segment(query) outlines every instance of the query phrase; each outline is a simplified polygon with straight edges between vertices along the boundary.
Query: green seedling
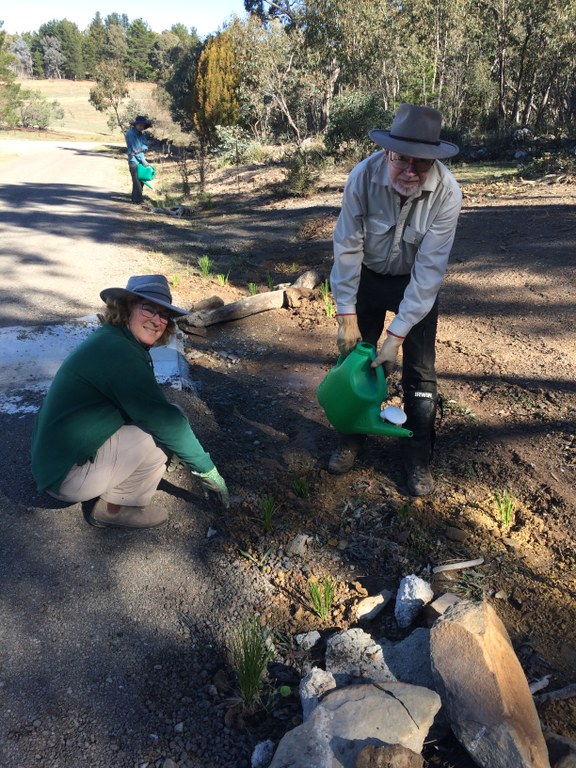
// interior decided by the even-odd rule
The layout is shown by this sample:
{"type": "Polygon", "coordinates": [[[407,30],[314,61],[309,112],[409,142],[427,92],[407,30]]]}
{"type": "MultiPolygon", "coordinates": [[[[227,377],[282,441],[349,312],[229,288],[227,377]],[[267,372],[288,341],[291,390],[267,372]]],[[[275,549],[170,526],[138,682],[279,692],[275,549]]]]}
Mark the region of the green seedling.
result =
{"type": "Polygon", "coordinates": [[[404,503],[399,509],[397,513],[397,518],[400,523],[404,524],[408,522],[412,515],[412,505],[408,503],[404,503]]]}
{"type": "Polygon", "coordinates": [[[330,286],[328,278],[321,283],[320,289],[321,293],[321,294],[325,302],[329,301],[330,295],[330,286]]]}
{"type": "Polygon", "coordinates": [[[309,593],[312,607],[315,613],[324,621],[330,616],[334,599],[334,582],[328,578],[324,578],[321,584],[315,580],[310,580],[308,584],[309,593]]]}
{"type": "Polygon", "coordinates": [[[330,318],[335,316],[335,306],[333,302],[329,299],[325,304],[325,308],[326,316],[330,318]]]}
{"type": "Polygon", "coordinates": [[[308,481],[303,477],[293,478],[292,485],[293,489],[297,496],[304,499],[308,497],[309,493],[309,488],[308,481]]]}
{"type": "Polygon", "coordinates": [[[201,276],[208,279],[211,275],[212,269],[212,261],[208,255],[204,255],[198,258],[198,268],[199,266],[201,276]]]}
{"type": "Polygon", "coordinates": [[[502,528],[508,529],[512,526],[514,522],[516,502],[512,496],[506,491],[499,492],[497,490],[493,495],[499,518],[502,528]]]}
{"type": "Polygon", "coordinates": [[[267,497],[262,500],[263,522],[263,528],[265,533],[269,533],[271,531],[273,518],[275,514],[278,510],[279,506],[272,497],[267,497]]]}
{"type": "Polygon", "coordinates": [[[180,282],[180,276],[178,275],[174,275],[172,278],[171,283],[172,281],[172,286],[176,288],[180,282]]]}
{"type": "Polygon", "coordinates": [[[253,555],[249,552],[239,549],[240,554],[252,562],[260,569],[262,573],[265,573],[268,565],[268,561],[272,550],[269,548],[262,556],[258,558],[253,555]]]}
{"type": "Polygon", "coordinates": [[[273,290],[274,284],[274,280],[270,272],[267,272],[266,277],[267,284],[269,291],[273,290]]]}
{"type": "Polygon", "coordinates": [[[237,677],[240,694],[246,706],[250,708],[259,702],[261,692],[264,687],[267,667],[273,656],[273,651],[269,648],[264,630],[260,626],[258,618],[254,616],[251,620],[245,619],[232,639],[230,650],[231,662],[237,677]]]}
{"type": "Polygon", "coordinates": [[[228,283],[229,277],[230,272],[229,272],[225,274],[221,273],[216,275],[216,280],[217,284],[221,287],[223,287],[228,283]]]}
{"type": "Polygon", "coordinates": [[[249,294],[252,296],[257,294],[258,290],[256,283],[250,281],[247,285],[249,294]]]}

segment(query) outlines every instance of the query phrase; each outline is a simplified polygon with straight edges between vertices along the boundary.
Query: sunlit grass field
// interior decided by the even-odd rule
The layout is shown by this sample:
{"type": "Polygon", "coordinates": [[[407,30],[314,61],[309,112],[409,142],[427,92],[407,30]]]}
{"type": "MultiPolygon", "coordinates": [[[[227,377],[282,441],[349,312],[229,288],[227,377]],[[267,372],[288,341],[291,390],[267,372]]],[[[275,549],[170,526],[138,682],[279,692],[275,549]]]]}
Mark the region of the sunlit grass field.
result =
{"type": "MultiPolygon", "coordinates": [[[[17,136],[22,139],[27,135],[36,139],[44,139],[68,137],[75,140],[122,141],[122,134],[118,131],[111,133],[107,125],[107,115],[94,109],[88,101],[90,89],[94,86],[94,81],[44,80],[20,80],[22,88],[38,91],[46,98],[60,103],[65,113],[64,119],[51,125],[48,131],[42,132],[5,131],[0,134],[4,137],[17,136]]],[[[155,85],[151,83],[129,83],[130,97],[145,105],[149,99],[155,85]]]]}

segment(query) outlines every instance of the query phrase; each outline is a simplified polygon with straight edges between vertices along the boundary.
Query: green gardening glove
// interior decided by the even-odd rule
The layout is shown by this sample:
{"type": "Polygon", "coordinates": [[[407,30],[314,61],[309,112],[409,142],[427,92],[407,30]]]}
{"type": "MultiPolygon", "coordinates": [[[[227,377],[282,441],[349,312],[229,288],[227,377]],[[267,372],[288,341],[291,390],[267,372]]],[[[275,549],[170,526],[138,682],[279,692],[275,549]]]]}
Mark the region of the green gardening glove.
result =
{"type": "Polygon", "coordinates": [[[213,498],[221,503],[227,510],[230,505],[229,493],[224,479],[215,467],[207,473],[197,473],[204,491],[205,498],[209,499],[213,498]]]}

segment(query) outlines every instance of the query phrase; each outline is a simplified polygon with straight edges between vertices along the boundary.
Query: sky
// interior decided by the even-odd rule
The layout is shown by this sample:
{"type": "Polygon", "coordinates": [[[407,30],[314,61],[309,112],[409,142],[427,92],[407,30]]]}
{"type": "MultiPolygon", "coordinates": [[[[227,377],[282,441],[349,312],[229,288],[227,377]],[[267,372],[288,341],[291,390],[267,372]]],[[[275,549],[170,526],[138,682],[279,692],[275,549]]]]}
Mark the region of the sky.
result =
{"type": "Polygon", "coordinates": [[[0,12],[0,21],[4,21],[4,30],[11,34],[37,30],[42,24],[54,19],[60,20],[65,18],[77,24],[80,30],[85,29],[98,10],[103,18],[114,12],[126,14],[131,21],[137,18],[143,18],[153,31],[161,32],[176,23],[183,23],[187,28],[194,27],[202,37],[212,32],[216,32],[229,17],[234,14],[242,17],[244,13],[243,0],[170,0],[166,2],[145,0],[63,0],[20,0],[20,2],[3,2],[0,12]]]}

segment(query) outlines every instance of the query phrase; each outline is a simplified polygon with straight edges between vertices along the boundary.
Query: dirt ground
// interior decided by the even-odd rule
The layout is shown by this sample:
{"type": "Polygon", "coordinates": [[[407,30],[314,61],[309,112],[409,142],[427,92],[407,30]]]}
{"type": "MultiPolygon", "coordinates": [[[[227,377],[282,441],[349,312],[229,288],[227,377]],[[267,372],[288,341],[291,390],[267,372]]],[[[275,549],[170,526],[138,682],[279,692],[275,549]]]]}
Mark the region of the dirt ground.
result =
{"type": "MultiPolygon", "coordinates": [[[[396,587],[400,577],[412,572],[430,577],[431,567],[457,559],[485,558],[482,566],[434,578],[434,589],[491,601],[506,625],[530,682],[550,673],[549,691],[576,681],[576,542],[573,531],[576,502],[576,354],[574,256],[576,245],[576,187],[572,184],[505,182],[495,179],[463,184],[464,206],[441,300],[437,366],[444,407],[438,422],[434,471],[437,487],[433,497],[414,500],[405,494],[399,440],[371,437],[354,470],[342,477],[330,476],[325,470],[335,437],[315,399],[315,389],[336,358],[335,323],[319,290],[293,308],[276,310],[208,329],[208,337],[185,336],[190,373],[220,430],[216,461],[232,486],[236,500],[225,523],[224,551],[260,572],[271,588],[262,605],[254,605],[270,628],[289,634],[314,628],[345,627],[352,621],[351,605],[367,590],[396,587]],[[337,596],[331,618],[323,624],[309,609],[308,579],[329,576],[337,581],[337,596]],[[309,555],[298,568],[285,557],[288,545],[299,532],[312,536],[309,555]],[[273,499],[275,508],[270,532],[263,531],[263,501],[273,499]],[[495,499],[508,497],[513,508],[509,520],[499,510],[495,499]]],[[[228,301],[248,295],[248,281],[265,291],[268,283],[288,282],[312,266],[328,277],[331,261],[331,233],[338,212],[345,172],[326,174],[313,197],[281,199],[270,185],[281,180],[281,171],[243,168],[213,171],[208,187],[210,205],[178,220],[145,210],[135,213],[134,224],[156,250],[159,225],[175,295],[181,305],[216,294],[228,301]],[[210,256],[212,277],[200,277],[197,262],[200,255],[210,256]],[[218,273],[229,277],[223,288],[213,276],[218,273]]],[[[545,728],[576,739],[576,698],[544,704],[539,710],[545,728]]],[[[368,629],[377,637],[400,638],[390,610],[368,629]]],[[[398,371],[389,382],[390,402],[401,404],[398,371]]],[[[441,759],[439,750],[428,755],[431,764],[451,765],[441,759]]]]}

